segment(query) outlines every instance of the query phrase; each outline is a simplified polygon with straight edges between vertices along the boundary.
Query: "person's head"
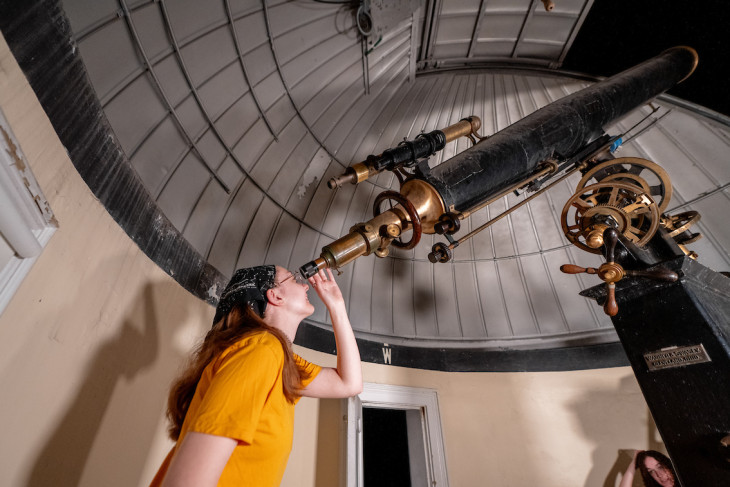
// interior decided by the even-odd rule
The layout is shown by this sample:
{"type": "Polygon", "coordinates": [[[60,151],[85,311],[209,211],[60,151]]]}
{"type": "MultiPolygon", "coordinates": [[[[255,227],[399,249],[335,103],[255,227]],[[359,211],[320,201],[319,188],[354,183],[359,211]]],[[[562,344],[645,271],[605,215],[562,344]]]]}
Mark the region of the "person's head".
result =
{"type": "Polygon", "coordinates": [[[308,285],[299,272],[293,272],[279,266],[266,265],[240,269],[236,271],[221,295],[214,318],[214,326],[236,307],[243,309],[249,307],[255,312],[258,317],[269,323],[281,317],[298,321],[312,314],[314,310],[307,297],[308,285]]]}
{"type": "Polygon", "coordinates": [[[167,416],[170,422],[169,434],[172,439],[177,441],[186,414],[198,383],[206,366],[223,351],[248,334],[260,331],[269,332],[279,340],[285,353],[285,362],[283,370],[283,393],[291,403],[299,396],[299,389],[304,376],[294,360],[291,344],[286,332],[295,332],[300,320],[315,311],[306,296],[308,286],[299,273],[293,273],[279,266],[265,265],[237,270],[221,294],[212,326],[195,352],[191,363],[179,379],[174,383],[169,395],[167,416]],[[291,326],[278,326],[282,322],[291,326]]]}
{"type": "Polygon", "coordinates": [[[676,483],[676,477],[670,459],[665,455],[657,451],[651,450],[639,452],[636,458],[636,466],[639,468],[645,487],[674,487],[676,483]]]}
{"type": "Polygon", "coordinates": [[[292,325],[295,331],[300,321],[314,313],[314,307],[309,301],[307,294],[309,287],[305,278],[297,271],[291,271],[277,265],[274,285],[266,291],[267,305],[263,319],[274,326],[285,328],[287,324],[291,326],[289,332],[292,325]]]}

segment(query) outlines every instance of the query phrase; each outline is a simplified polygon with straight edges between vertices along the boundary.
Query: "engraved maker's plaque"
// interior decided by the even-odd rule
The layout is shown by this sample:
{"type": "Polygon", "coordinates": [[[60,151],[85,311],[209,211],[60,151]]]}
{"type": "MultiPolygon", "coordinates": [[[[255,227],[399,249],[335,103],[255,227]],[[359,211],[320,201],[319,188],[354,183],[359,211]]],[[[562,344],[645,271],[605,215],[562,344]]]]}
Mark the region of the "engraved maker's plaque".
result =
{"type": "Polygon", "coordinates": [[[707,362],[711,361],[703,345],[698,345],[679,347],[670,347],[654,352],[644,354],[644,357],[650,371],[690,365],[707,362]]]}

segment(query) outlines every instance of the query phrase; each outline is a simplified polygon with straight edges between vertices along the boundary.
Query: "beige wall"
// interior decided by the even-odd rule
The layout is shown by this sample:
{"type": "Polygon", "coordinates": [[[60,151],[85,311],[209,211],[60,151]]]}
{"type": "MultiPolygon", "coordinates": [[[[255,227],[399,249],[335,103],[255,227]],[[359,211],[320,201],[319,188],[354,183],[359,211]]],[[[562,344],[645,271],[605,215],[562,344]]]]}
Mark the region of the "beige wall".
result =
{"type": "MultiPolygon", "coordinates": [[[[77,174],[6,45],[0,37],[0,104],[61,226],[0,318],[0,486],[123,486],[146,485],[170,445],[164,434],[163,410],[168,385],[194,340],[206,329],[214,310],[185,291],[148,259],[104,211],[77,174]]],[[[364,364],[365,381],[437,389],[439,397],[451,487],[482,485],[596,486],[613,484],[619,448],[654,446],[650,419],[636,382],[627,368],[559,373],[443,373],[364,364]]],[[[337,485],[339,411],[337,402],[303,399],[298,407],[294,449],[283,485],[324,487],[337,485]]],[[[332,366],[334,357],[300,348],[302,356],[332,366]]]]}
{"type": "MultiPolygon", "coordinates": [[[[615,486],[630,458],[618,450],[633,448],[663,449],[635,379],[628,367],[585,371],[545,373],[451,373],[417,370],[364,363],[365,381],[435,389],[438,393],[450,487],[467,487],[480,485],[562,487],[568,486],[615,486]]],[[[342,417],[328,404],[328,416],[320,414],[314,401],[303,399],[297,413],[294,456],[311,454],[308,437],[326,436],[332,439],[332,430],[340,427],[342,417]]],[[[317,478],[316,487],[336,486],[337,476],[330,465],[323,466],[324,471],[316,471],[316,466],[290,463],[286,478],[292,479],[288,486],[302,485],[295,482],[296,478],[317,478]]],[[[304,357],[319,363],[334,365],[332,357],[309,350],[299,350],[304,357]]],[[[339,455],[335,448],[328,450],[319,445],[319,454],[331,459],[339,455]]]]}
{"type": "Polygon", "coordinates": [[[97,202],[77,173],[3,40],[0,46],[0,104],[59,222],[59,228],[0,318],[0,432],[0,484],[10,486],[132,486],[137,485],[151,450],[156,449],[167,385],[201,326],[212,319],[212,308],[188,293],[147,259],[97,202]]]}

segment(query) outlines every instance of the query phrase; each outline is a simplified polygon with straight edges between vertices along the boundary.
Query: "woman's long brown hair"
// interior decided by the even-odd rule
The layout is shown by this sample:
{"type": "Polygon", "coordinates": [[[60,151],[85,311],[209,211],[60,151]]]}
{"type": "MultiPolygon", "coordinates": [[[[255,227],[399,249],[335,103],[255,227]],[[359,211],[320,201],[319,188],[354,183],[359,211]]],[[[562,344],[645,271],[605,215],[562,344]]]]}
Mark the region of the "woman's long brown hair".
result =
{"type": "Polygon", "coordinates": [[[195,351],[189,364],[179,378],[173,383],[168,398],[167,417],[170,423],[168,430],[169,435],[172,440],[177,441],[181,433],[182,425],[202,374],[206,366],[226,349],[245,336],[256,331],[266,331],[272,334],[280,341],[285,353],[285,362],[283,368],[283,392],[288,402],[293,403],[300,395],[302,381],[308,378],[306,372],[300,369],[294,360],[290,342],[283,332],[266,324],[250,307],[235,305],[230,312],[215,324],[207,334],[204,340],[195,351]]]}
{"type": "Polygon", "coordinates": [[[653,450],[648,450],[638,453],[635,461],[637,468],[639,468],[645,487],[661,487],[659,483],[653,478],[646,467],[645,462],[646,457],[652,457],[662,466],[670,472],[674,480],[674,484],[677,485],[677,477],[670,459],[665,455],[660,452],[653,450]]]}

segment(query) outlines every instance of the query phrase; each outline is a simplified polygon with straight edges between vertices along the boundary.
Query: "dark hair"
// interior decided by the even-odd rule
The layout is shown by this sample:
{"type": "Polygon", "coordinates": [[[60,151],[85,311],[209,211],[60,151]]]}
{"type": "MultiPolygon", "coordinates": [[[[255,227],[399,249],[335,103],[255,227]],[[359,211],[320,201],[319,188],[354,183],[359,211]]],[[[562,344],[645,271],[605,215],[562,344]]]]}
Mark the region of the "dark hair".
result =
{"type": "Polygon", "coordinates": [[[677,478],[670,459],[666,455],[654,450],[646,450],[637,454],[636,461],[636,466],[640,471],[645,487],[661,487],[659,483],[654,479],[648,471],[645,465],[645,459],[648,457],[652,457],[662,466],[670,472],[677,486],[677,478]]]}
{"type": "Polygon", "coordinates": [[[308,379],[308,374],[296,364],[290,342],[283,332],[266,324],[250,307],[236,304],[227,314],[213,325],[202,342],[197,348],[185,370],[173,384],[168,397],[167,417],[170,423],[168,432],[171,439],[177,441],[181,432],[183,422],[205,367],[226,349],[242,338],[254,332],[265,331],[275,336],[280,342],[285,353],[285,360],[282,373],[283,377],[283,392],[287,400],[292,404],[300,395],[302,381],[308,379]]]}

